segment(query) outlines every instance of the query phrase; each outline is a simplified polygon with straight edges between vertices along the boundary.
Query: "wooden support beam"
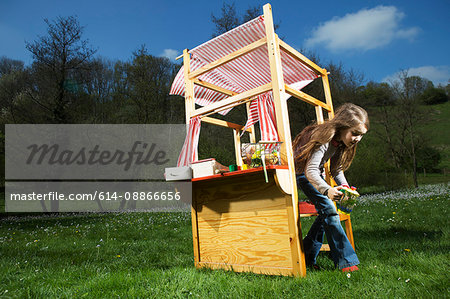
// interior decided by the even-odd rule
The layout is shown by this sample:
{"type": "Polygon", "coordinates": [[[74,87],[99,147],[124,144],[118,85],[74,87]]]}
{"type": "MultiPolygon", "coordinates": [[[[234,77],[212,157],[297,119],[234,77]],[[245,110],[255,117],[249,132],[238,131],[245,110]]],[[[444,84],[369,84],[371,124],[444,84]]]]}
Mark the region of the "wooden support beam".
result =
{"type": "Polygon", "coordinates": [[[223,100],[216,102],[212,104],[195,110],[191,113],[190,117],[205,115],[209,113],[214,112],[215,113],[241,104],[250,101],[253,97],[271,90],[273,84],[269,83],[258,87],[241,93],[223,100]]]}
{"type": "Polygon", "coordinates": [[[274,30],[271,4],[267,4],[263,6],[264,15],[264,19],[267,41],[267,47],[273,88],[272,89],[276,118],[276,123],[279,139],[282,142],[280,150],[280,157],[282,162],[287,163],[289,167],[289,184],[292,191],[292,196],[286,196],[286,209],[288,217],[288,221],[290,244],[293,272],[295,276],[305,276],[306,272],[305,257],[300,242],[302,236],[298,210],[298,200],[296,179],[289,119],[285,86],[283,75],[280,49],[279,44],[279,39],[274,30]]]}
{"type": "MultiPolygon", "coordinates": [[[[322,78],[322,82],[324,90],[325,97],[327,104],[330,108],[328,111],[328,119],[332,119],[334,116],[334,111],[333,107],[332,102],[330,87],[327,74],[325,74],[322,78]]],[[[327,161],[324,166],[325,172],[325,179],[328,184],[333,187],[337,185],[333,178],[332,179],[330,168],[330,161],[327,161]]]]}
{"type": "MultiPolygon", "coordinates": [[[[190,116],[191,112],[195,110],[194,93],[194,86],[193,81],[189,79],[190,65],[190,55],[187,48],[183,52],[184,77],[185,81],[185,104],[186,126],[188,127],[190,120],[190,116]]],[[[196,266],[197,266],[200,259],[199,240],[198,236],[197,217],[197,213],[192,203],[191,205],[191,218],[193,237],[194,258],[196,266]]]]}
{"type": "Polygon", "coordinates": [[[285,88],[286,92],[291,95],[297,98],[315,106],[319,106],[327,110],[328,111],[333,110],[328,105],[317,99],[301,91],[296,90],[286,85],[285,88]]]}
{"type": "Polygon", "coordinates": [[[184,73],[185,85],[185,106],[186,124],[189,125],[191,112],[195,110],[194,91],[194,86],[192,80],[189,79],[190,67],[190,55],[187,48],[183,52],[184,73]]]}
{"type": "Polygon", "coordinates": [[[262,46],[266,43],[266,39],[265,37],[248,45],[219,59],[208,64],[192,72],[189,77],[191,79],[196,78],[201,75],[218,67],[233,60],[242,56],[262,46]]]}
{"type": "Polygon", "coordinates": [[[226,89],[208,82],[198,79],[193,79],[193,83],[196,85],[198,85],[211,90],[224,94],[229,96],[233,96],[237,94],[237,93],[226,89]]]}
{"type": "Polygon", "coordinates": [[[323,77],[322,75],[322,80],[324,91],[326,101],[327,105],[331,108],[328,111],[328,115],[329,119],[332,119],[334,116],[334,111],[332,101],[331,92],[329,83],[328,76],[326,73],[323,77]]]}
{"type": "Polygon", "coordinates": [[[281,48],[284,50],[294,58],[298,60],[313,70],[317,74],[322,76],[327,74],[326,70],[320,67],[303,55],[285,42],[280,39],[279,38],[279,43],[281,48]]]}
{"type": "Polygon", "coordinates": [[[324,123],[323,113],[322,108],[321,106],[315,106],[315,110],[316,114],[317,123],[320,124],[324,123]]]}
{"type": "MultiPolygon", "coordinates": [[[[240,131],[245,127],[242,125],[237,124],[222,120],[210,117],[203,117],[202,116],[201,121],[204,122],[216,125],[222,127],[231,128],[240,131]]],[[[252,129],[251,128],[247,128],[246,131],[250,133],[252,133],[252,129]]]]}

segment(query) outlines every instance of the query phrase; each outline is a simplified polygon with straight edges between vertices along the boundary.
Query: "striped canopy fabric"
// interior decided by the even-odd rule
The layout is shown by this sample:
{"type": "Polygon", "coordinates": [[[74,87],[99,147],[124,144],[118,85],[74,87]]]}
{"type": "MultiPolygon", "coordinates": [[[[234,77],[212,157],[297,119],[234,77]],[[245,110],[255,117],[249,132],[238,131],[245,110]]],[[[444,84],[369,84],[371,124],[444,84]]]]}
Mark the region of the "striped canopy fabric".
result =
{"type": "Polygon", "coordinates": [[[185,166],[189,166],[190,163],[198,160],[198,144],[201,125],[200,119],[199,117],[195,117],[190,120],[185,141],[178,159],[177,164],[178,167],[185,166]]]}
{"type": "MultiPolygon", "coordinates": [[[[267,46],[265,45],[253,51],[200,76],[199,79],[216,85],[237,93],[243,92],[271,82],[270,68],[268,56],[267,46]]],[[[191,55],[191,72],[218,59],[265,37],[264,16],[260,16],[201,45],[189,51],[191,55]]],[[[297,83],[305,80],[309,81],[318,77],[312,70],[295,59],[283,51],[281,51],[281,58],[283,69],[284,82],[289,85],[297,83]]],[[[198,105],[205,106],[225,98],[229,96],[196,85],[194,88],[195,100],[198,105]]],[[[171,88],[170,94],[179,95],[184,96],[184,68],[182,67],[175,78],[171,88]]]]}
{"type": "MultiPolygon", "coordinates": [[[[267,45],[264,45],[250,52],[199,76],[198,79],[221,87],[236,93],[241,93],[271,82],[271,76],[267,45]]],[[[191,72],[196,70],[265,37],[266,35],[263,15],[252,20],[205,43],[189,51],[191,55],[190,68],[191,72]]],[[[249,127],[260,119],[261,136],[268,139],[264,141],[278,141],[274,121],[273,102],[271,91],[257,97],[257,99],[251,102],[248,120],[245,126],[249,127]],[[264,117],[267,121],[261,121],[264,117]]],[[[284,81],[288,85],[299,90],[318,77],[315,72],[283,51],[280,51],[284,81]]],[[[194,84],[194,91],[195,103],[201,106],[206,106],[228,97],[229,96],[194,84]]],[[[185,91],[184,72],[183,66],[176,75],[169,94],[184,96],[185,91]]],[[[225,116],[232,108],[218,112],[225,116]]]]}

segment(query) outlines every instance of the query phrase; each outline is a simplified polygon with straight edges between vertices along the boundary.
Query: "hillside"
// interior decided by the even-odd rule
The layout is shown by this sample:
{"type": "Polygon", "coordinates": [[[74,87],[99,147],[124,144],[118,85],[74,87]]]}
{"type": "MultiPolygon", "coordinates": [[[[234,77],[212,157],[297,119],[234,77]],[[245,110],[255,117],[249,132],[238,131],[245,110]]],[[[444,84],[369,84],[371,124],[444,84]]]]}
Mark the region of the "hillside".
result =
{"type": "Polygon", "coordinates": [[[423,129],[426,134],[430,139],[431,145],[441,150],[441,161],[438,168],[445,168],[448,172],[450,169],[450,131],[449,133],[450,125],[450,102],[445,103],[437,105],[429,106],[424,107],[426,110],[430,107],[433,111],[431,116],[432,120],[428,124],[423,127],[423,129]]]}

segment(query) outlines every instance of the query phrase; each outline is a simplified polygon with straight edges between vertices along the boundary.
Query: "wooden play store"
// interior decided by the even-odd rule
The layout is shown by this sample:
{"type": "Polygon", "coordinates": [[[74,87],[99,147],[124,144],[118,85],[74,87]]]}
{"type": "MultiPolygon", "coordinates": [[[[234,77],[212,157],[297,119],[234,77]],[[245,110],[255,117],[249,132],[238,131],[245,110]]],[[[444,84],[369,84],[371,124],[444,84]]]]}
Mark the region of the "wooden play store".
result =
{"type": "MultiPolygon", "coordinates": [[[[186,49],[183,53],[183,66],[175,79],[170,93],[185,96],[186,120],[188,127],[187,137],[178,162],[179,167],[191,167],[193,171],[192,227],[195,262],[196,267],[202,267],[276,275],[306,276],[306,270],[301,235],[301,217],[315,215],[315,209],[299,212],[299,208],[287,102],[291,96],[314,106],[318,123],[324,122],[323,109],[327,112],[329,118],[334,117],[327,70],[318,66],[279,38],[274,31],[271,5],[266,3],[263,8],[264,14],[191,50],[186,49]],[[197,146],[202,122],[233,129],[236,162],[235,169],[225,168],[213,159],[198,161],[197,146]],[[225,115],[237,105],[246,105],[248,119],[246,124],[237,124],[211,117],[216,113],[225,115]],[[323,83],[325,102],[300,91],[304,86],[319,78],[323,83]],[[261,140],[257,143],[254,125],[259,121],[261,140]],[[249,133],[250,143],[241,143],[240,136],[249,133]]],[[[352,243],[350,219],[348,215],[341,215],[341,220],[346,220],[346,230],[352,243]]]]}

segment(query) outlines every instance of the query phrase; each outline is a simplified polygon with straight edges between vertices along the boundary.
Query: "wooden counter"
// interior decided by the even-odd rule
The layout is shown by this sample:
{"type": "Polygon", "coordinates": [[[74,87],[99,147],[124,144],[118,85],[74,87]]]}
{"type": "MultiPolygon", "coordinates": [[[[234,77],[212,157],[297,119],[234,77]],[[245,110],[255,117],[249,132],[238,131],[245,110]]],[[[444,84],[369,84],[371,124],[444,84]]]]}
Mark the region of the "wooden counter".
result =
{"type": "Polygon", "coordinates": [[[275,275],[285,275],[306,276],[304,265],[300,267],[300,245],[296,231],[291,192],[284,182],[288,181],[289,170],[287,166],[268,166],[267,172],[269,180],[266,184],[262,166],[258,168],[193,179],[192,184],[193,191],[192,216],[195,263],[196,267],[219,268],[236,271],[247,271],[275,275]]]}

